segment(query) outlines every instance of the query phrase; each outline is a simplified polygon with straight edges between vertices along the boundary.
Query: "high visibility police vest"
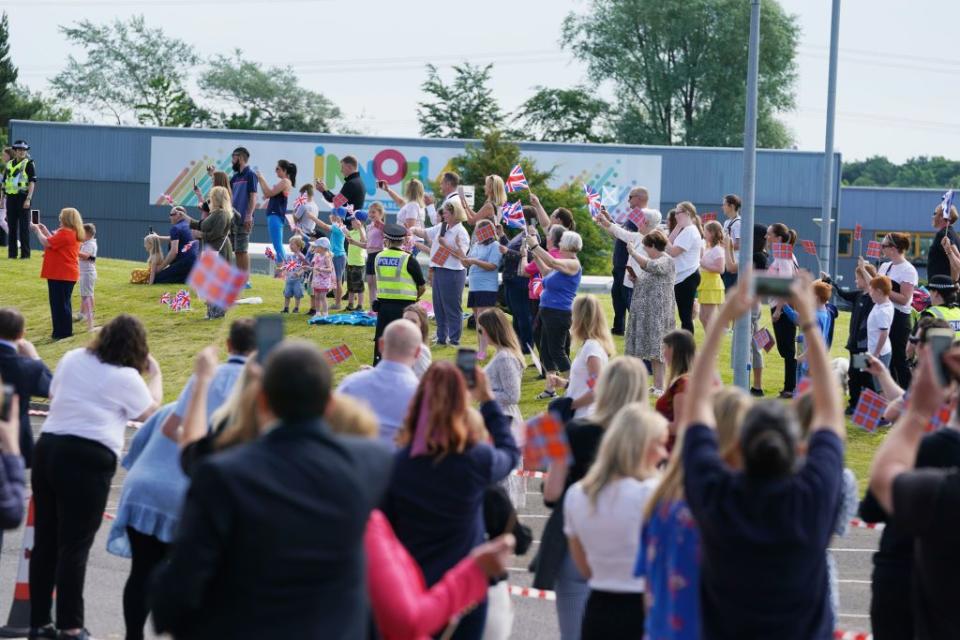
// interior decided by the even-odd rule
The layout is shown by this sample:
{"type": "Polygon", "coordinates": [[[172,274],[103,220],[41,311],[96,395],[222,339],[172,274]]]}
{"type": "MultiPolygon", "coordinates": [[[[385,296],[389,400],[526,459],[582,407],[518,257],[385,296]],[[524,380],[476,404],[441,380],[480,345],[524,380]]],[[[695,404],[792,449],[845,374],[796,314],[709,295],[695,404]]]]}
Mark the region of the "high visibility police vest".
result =
{"type": "Polygon", "coordinates": [[[377,297],[387,300],[417,301],[417,287],[407,270],[407,261],[411,256],[407,253],[398,249],[385,249],[377,255],[375,263],[375,273],[377,285],[377,297]]]}
{"type": "Polygon", "coordinates": [[[6,176],[4,183],[4,190],[7,195],[14,195],[22,191],[26,191],[28,186],[28,179],[26,171],[27,163],[31,161],[27,158],[24,159],[18,163],[13,160],[9,161],[5,166],[6,176]]]}
{"type": "Polygon", "coordinates": [[[954,306],[947,307],[945,306],[930,306],[923,313],[928,313],[934,317],[940,319],[947,321],[955,332],[955,338],[960,340],[960,307],[954,306]]]}

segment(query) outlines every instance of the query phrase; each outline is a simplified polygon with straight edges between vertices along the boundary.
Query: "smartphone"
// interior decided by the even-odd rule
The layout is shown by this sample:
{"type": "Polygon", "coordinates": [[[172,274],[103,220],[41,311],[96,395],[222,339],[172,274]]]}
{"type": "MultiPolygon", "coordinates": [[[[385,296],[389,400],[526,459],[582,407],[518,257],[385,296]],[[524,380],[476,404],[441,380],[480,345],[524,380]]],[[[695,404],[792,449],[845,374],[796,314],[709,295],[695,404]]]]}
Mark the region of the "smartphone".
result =
{"type": "Polygon", "coordinates": [[[257,316],[255,324],[255,329],[257,352],[257,362],[262,364],[270,353],[284,338],[284,324],[282,316],[274,314],[274,315],[257,316]]]}
{"type": "Polygon", "coordinates": [[[951,381],[951,375],[944,363],[942,355],[953,345],[955,334],[954,329],[928,329],[925,335],[926,342],[930,350],[934,365],[935,371],[941,386],[945,386],[951,381]]]}
{"type": "Polygon", "coordinates": [[[789,297],[791,294],[791,286],[794,279],[777,276],[764,276],[758,275],[753,278],[754,295],[760,296],[789,297]]]}
{"type": "Polygon", "coordinates": [[[37,225],[40,223],[40,209],[31,209],[31,216],[32,224],[37,225]]]}
{"type": "Polygon", "coordinates": [[[3,385],[2,390],[3,394],[2,401],[2,405],[0,405],[0,420],[5,421],[9,420],[10,418],[11,405],[13,397],[15,393],[15,388],[11,385],[3,385]]]}
{"type": "Polygon", "coordinates": [[[464,375],[469,388],[474,388],[476,384],[476,370],[477,354],[476,350],[467,348],[461,348],[457,350],[456,365],[464,375]]]}
{"type": "Polygon", "coordinates": [[[858,353],[852,355],[852,365],[854,369],[859,370],[866,370],[868,365],[867,354],[865,353],[858,353]]]}
{"type": "Polygon", "coordinates": [[[150,235],[154,234],[154,228],[151,226],[149,226],[148,229],[148,235],[150,235]]]}
{"type": "Polygon", "coordinates": [[[387,186],[387,182],[384,180],[377,180],[376,184],[379,189],[386,190],[387,186]]]}

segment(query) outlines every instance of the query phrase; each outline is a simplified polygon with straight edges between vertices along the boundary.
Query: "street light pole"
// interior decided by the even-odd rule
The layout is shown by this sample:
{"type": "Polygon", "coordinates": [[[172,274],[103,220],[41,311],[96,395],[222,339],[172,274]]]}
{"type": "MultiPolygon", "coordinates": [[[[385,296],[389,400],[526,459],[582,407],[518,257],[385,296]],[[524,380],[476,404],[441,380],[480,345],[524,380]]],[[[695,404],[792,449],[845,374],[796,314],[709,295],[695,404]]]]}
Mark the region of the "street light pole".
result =
{"type": "MultiPolygon", "coordinates": [[[[738,267],[738,273],[743,274],[752,267],[754,211],[755,205],[755,185],[758,77],[761,1],[751,0],[750,26],[745,115],[743,161],[743,181],[741,219],[741,237],[738,267]]],[[[752,337],[750,330],[750,318],[748,313],[738,319],[735,324],[733,344],[733,357],[734,383],[744,389],[748,389],[750,384],[750,341],[752,337]]]]}
{"type": "Polygon", "coordinates": [[[833,222],[832,211],[834,176],[834,141],[838,55],[839,22],[840,14],[840,0],[832,0],[832,11],[829,62],[826,130],[825,137],[824,166],[821,207],[820,244],[820,267],[822,271],[830,273],[831,269],[830,259],[832,254],[833,234],[833,222]]]}

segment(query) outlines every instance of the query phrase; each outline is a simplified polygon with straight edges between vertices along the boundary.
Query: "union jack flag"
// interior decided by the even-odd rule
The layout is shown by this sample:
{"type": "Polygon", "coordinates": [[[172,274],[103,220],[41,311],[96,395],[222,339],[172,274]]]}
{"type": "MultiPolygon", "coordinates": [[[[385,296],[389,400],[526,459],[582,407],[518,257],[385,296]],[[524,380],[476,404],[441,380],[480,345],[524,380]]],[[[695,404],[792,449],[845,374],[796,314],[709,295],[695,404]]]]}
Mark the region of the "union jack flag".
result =
{"type": "Polygon", "coordinates": [[[859,223],[857,223],[854,229],[853,238],[856,242],[862,239],[862,225],[859,223]]]}
{"type": "Polygon", "coordinates": [[[535,275],[531,280],[530,289],[530,293],[532,294],[534,299],[539,299],[542,294],[543,288],[543,278],[539,275],[535,275]]]}
{"type": "Polygon", "coordinates": [[[513,192],[529,188],[528,182],[523,172],[521,165],[517,164],[511,171],[507,179],[505,184],[507,192],[513,192]]]}
{"type": "Polygon", "coordinates": [[[503,205],[502,212],[503,218],[507,226],[513,228],[524,228],[525,224],[522,208],[522,204],[519,200],[515,202],[509,202],[503,205]]]}
{"type": "Polygon", "coordinates": [[[588,184],[584,184],[584,191],[591,216],[595,218],[599,214],[601,205],[601,197],[599,193],[588,184]]]}
{"type": "Polygon", "coordinates": [[[171,303],[171,296],[169,292],[165,292],[165,293],[161,295],[160,300],[159,299],[160,304],[168,305],[168,307],[171,303]]]}
{"type": "Polygon", "coordinates": [[[340,346],[333,347],[323,352],[323,356],[325,360],[330,366],[334,366],[346,360],[353,355],[349,347],[345,344],[338,345],[340,346]]]}
{"type": "Polygon", "coordinates": [[[196,244],[196,240],[189,242],[184,245],[180,252],[185,253],[191,250],[194,245],[196,244]]]}
{"type": "Polygon", "coordinates": [[[292,206],[294,210],[301,206],[306,204],[310,200],[305,192],[299,195],[294,202],[292,206]]]}
{"type": "Polygon", "coordinates": [[[289,258],[283,263],[276,268],[278,272],[286,274],[291,275],[296,273],[300,266],[299,261],[294,257],[289,258]]]}
{"type": "Polygon", "coordinates": [[[170,304],[172,310],[177,312],[190,310],[190,294],[187,290],[181,289],[176,294],[170,304]]]}
{"type": "Polygon", "coordinates": [[[264,250],[264,254],[267,259],[276,261],[276,255],[272,248],[268,246],[264,250]]]}
{"type": "Polygon", "coordinates": [[[811,240],[803,240],[802,238],[801,243],[806,254],[817,256],[817,251],[816,244],[811,240]]]}

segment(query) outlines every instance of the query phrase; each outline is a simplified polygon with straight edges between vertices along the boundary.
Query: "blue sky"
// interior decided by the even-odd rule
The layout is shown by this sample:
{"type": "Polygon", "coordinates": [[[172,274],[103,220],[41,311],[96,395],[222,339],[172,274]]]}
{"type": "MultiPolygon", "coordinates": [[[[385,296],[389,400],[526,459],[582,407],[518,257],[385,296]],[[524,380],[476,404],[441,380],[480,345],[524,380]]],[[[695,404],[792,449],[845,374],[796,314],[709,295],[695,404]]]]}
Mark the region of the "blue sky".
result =
{"type": "MultiPolygon", "coordinates": [[[[56,26],[86,18],[100,22],[142,13],[149,23],[196,46],[205,56],[241,47],[249,58],[267,64],[292,64],[305,86],[324,92],[342,108],[353,126],[371,135],[417,136],[416,107],[427,61],[446,67],[459,61],[494,62],[493,86],[500,104],[509,111],[525,101],[535,85],[566,87],[588,81],[584,67],[560,47],[560,23],[568,11],[585,11],[587,3],[575,0],[487,0],[483,3],[448,0],[444,2],[365,0],[41,0],[0,2],[11,18],[11,56],[21,70],[21,79],[34,90],[45,89],[49,78],[60,69],[69,50],[56,26]]],[[[897,161],[916,155],[940,155],[960,159],[960,121],[953,116],[960,101],[960,55],[953,25],[960,24],[960,4],[954,0],[930,0],[908,3],[885,0],[847,0],[842,9],[836,146],[848,160],[880,154],[897,161]]],[[[823,149],[830,8],[830,0],[781,0],[781,6],[798,17],[802,32],[798,56],[797,109],[783,116],[802,150],[823,149]]]]}

